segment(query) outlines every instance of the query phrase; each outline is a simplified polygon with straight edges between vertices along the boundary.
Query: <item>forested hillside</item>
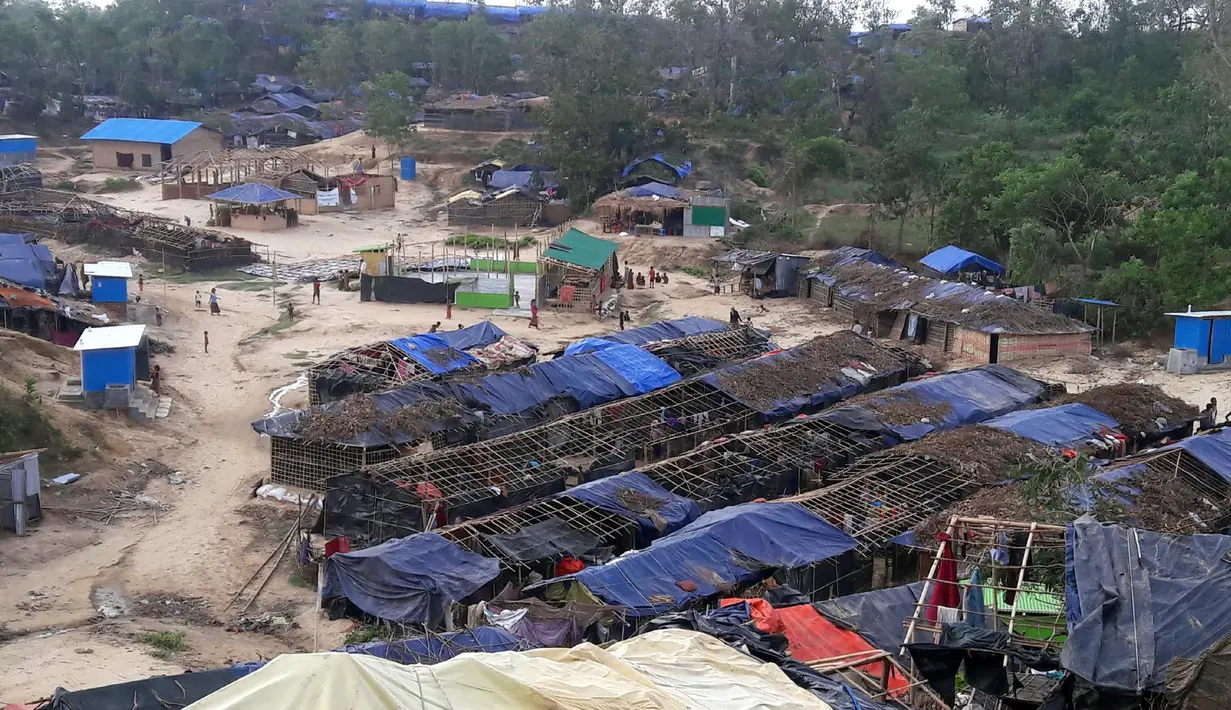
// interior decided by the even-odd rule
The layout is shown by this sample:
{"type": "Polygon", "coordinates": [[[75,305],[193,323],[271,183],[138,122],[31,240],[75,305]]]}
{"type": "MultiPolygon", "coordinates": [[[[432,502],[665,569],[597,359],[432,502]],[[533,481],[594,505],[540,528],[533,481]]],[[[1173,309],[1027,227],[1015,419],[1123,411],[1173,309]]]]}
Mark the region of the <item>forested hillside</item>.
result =
{"type": "Polygon", "coordinates": [[[992,3],[975,30],[951,31],[958,14],[950,1],[918,8],[904,32],[875,1],[858,6],[796,0],[765,0],[578,3],[510,28],[477,16],[464,21],[419,21],[377,16],[362,1],[326,6],[310,1],[121,0],[102,10],[73,1],[58,7],[12,0],[0,10],[0,67],[10,97],[9,118],[34,123],[48,98],[70,101],[81,93],[112,93],[157,113],[168,95],[194,88],[209,103],[230,87],[246,87],[257,73],[293,73],[363,109],[371,132],[407,141],[408,77],[427,65],[433,86],[449,91],[546,93],[537,141],[581,206],[608,190],[629,158],[660,151],[712,167],[711,179],[757,204],[742,215],[754,224],[745,238],[808,243],[815,218],[802,206],[838,202],[873,202],[880,247],[891,252],[907,239],[927,245],[958,244],[1008,263],[1015,283],[1058,283],[1067,293],[1111,298],[1128,306],[1120,317],[1138,334],[1153,328],[1164,310],[1226,305],[1231,284],[1227,263],[1231,237],[1231,60],[1224,50],[1222,5],[1160,0],[1085,2],[1074,8],[1044,0],[992,3]],[[851,27],[877,28],[853,36],[851,27]]]}

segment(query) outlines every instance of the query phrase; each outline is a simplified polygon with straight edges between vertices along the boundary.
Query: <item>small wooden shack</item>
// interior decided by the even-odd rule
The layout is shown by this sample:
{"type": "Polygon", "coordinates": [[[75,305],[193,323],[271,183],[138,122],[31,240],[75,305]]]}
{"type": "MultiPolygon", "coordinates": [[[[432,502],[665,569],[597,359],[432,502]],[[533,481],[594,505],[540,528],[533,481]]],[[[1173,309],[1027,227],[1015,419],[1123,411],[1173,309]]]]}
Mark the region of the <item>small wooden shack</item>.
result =
{"type": "Polygon", "coordinates": [[[584,308],[597,315],[602,305],[614,291],[619,278],[619,268],[616,243],[595,237],[573,228],[549,245],[538,261],[538,302],[546,307],[561,308],[584,308]]]}

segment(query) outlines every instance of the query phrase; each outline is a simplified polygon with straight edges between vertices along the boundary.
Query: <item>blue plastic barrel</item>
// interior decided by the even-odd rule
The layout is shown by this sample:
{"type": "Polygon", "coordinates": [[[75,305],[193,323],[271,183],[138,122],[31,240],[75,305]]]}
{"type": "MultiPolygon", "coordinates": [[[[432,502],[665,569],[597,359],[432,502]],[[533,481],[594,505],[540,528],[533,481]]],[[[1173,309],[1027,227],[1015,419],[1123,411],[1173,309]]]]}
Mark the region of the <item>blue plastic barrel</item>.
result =
{"type": "Polygon", "coordinates": [[[416,161],[414,157],[402,157],[400,164],[400,178],[403,180],[415,180],[416,176],[416,161]]]}

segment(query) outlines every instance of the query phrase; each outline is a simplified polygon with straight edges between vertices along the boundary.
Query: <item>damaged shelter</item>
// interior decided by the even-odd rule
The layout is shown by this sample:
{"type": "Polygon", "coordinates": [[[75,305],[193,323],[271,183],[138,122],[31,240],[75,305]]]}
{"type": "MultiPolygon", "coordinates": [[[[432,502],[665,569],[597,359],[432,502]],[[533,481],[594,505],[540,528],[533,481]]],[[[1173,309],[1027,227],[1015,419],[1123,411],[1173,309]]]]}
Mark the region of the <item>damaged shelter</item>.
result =
{"type": "Polygon", "coordinates": [[[593,211],[599,218],[604,233],[625,232],[636,235],[718,238],[725,236],[729,215],[729,201],[726,197],[689,191],[656,182],[627,188],[602,196],[594,202],[593,211]]]}
{"type": "Polygon", "coordinates": [[[736,249],[712,258],[713,268],[719,279],[723,279],[723,272],[736,273],[740,292],[755,298],[794,296],[798,293],[798,283],[802,270],[806,268],[810,260],[805,256],[747,249],[736,249]]]}
{"type": "Polygon", "coordinates": [[[834,249],[818,259],[815,268],[799,281],[798,297],[817,301],[826,307],[834,307],[836,281],[827,273],[842,266],[864,262],[896,269],[904,269],[904,266],[872,249],[847,245],[834,249]]]}
{"type": "Polygon", "coordinates": [[[723,708],[727,710],[759,710],[768,706],[783,710],[833,710],[832,706],[794,682],[778,667],[758,660],[706,634],[678,629],[664,629],[603,647],[586,643],[572,649],[545,649],[517,652],[465,654],[432,666],[404,665],[372,656],[340,653],[286,654],[195,704],[192,710],[238,710],[258,707],[267,710],[339,710],[346,707],[367,710],[399,710],[403,708],[499,708],[503,710],[594,707],[597,701],[610,710],[639,710],[645,708],[723,708]]]}
{"type": "Polygon", "coordinates": [[[799,505],[748,503],[706,513],[690,524],[642,549],[577,572],[525,586],[524,591],[544,590],[547,595],[567,594],[571,585],[580,585],[588,594],[608,604],[622,606],[625,623],[634,629],[657,615],[684,608],[703,600],[733,593],[772,578],[812,596],[839,596],[846,592],[847,573],[854,563],[855,539],[799,505]]]}
{"type": "Polygon", "coordinates": [[[288,149],[252,150],[237,149],[233,150],[209,150],[177,156],[163,164],[160,173],[162,199],[206,199],[208,195],[233,186],[249,182],[262,182],[278,188],[289,189],[279,181],[281,177],[304,171],[320,170],[320,166],[314,159],[297,151],[288,149]]]}
{"type": "Polygon", "coordinates": [[[531,119],[531,112],[535,104],[534,99],[516,99],[504,97],[467,94],[459,94],[422,105],[424,126],[449,130],[491,132],[525,131],[534,130],[535,126],[531,119]]]}
{"type": "Polygon", "coordinates": [[[451,226],[529,227],[542,225],[551,226],[560,222],[547,217],[549,199],[530,187],[519,185],[514,185],[481,193],[475,190],[465,190],[446,199],[447,222],[451,226]]]}
{"type": "Polygon", "coordinates": [[[597,352],[531,365],[514,372],[488,375],[472,382],[417,382],[396,390],[373,394],[362,394],[310,408],[272,416],[253,423],[254,430],[271,438],[271,481],[322,491],[327,477],[407,455],[426,443],[437,449],[500,436],[603,403],[660,389],[680,379],[680,375],[662,360],[634,346],[620,345],[597,352]]]}
{"type": "Polygon", "coordinates": [[[617,284],[622,278],[617,254],[618,244],[592,236],[571,227],[566,233],[550,243],[538,259],[538,304],[542,307],[574,309],[580,307],[597,316],[604,303],[614,295],[617,284]]]}
{"type": "Polygon", "coordinates": [[[371,393],[395,389],[417,381],[477,377],[488,373],[512,369],[534,363],[538,357],[536,347],[509,335],[488,320],[463,329],[422,334],[373,343],[344,350],[310,367],[307,374],[310,405],[317,405],[360,393],[371,393]]]}
{"type": "Polygon", "coordinates": [[[876,336],[923,343],[977,362],[1002,363],[1040,357],[1090,354],[1092,328],[1082,322],[1031,307],[1016,299],[960,283],[936,280],[862,260],[828,269],[815,277],[825,286],[834,288],[833,305],[838,314],[860,324],[876,336]]]}
{"type": "MultiPolygon", "coordinates": [[[[714,374],[688,378],[660,390],[560,418],[544,425],[459,447],[424,452],[329,479],[325,502],[325,531],[370,543],[422,530],[434,511],[441,522],[479,516],[564,490],[566,486],[606,476],[686,452],[705,441],[815,411],[854,394],[890,386],[924,370],[919,361],[849,332],[840,332],[787,351],[722,368],[714,374]],[[761,396],[761,389],[779,384],[778,398],[761,396]]],[[[755,356],[767,341],[749,329],[750,349],[743,356],[755,356]]],[[[557,362],[632,346],[607,342],[608,348],[557,358],[557,362]]]]}

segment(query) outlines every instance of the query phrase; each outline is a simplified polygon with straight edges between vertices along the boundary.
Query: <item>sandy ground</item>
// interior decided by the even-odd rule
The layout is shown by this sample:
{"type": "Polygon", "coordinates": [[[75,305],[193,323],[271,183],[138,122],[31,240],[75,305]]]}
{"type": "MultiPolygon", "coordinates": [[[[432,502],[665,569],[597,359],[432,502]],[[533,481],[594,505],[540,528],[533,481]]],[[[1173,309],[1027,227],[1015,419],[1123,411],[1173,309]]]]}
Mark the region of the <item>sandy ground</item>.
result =
{"type": "MultiPolygon", "coordinates": [[[[292,506],[251,498],[251,490],[268,473],[268,446],[248,425],[271,410],[270,393],[295,381],[309,363],[345,347],[424,331],[444,315],[442,306],[360,303],[357,294],[324,286],[321,305],[310,305],[310,286],[228,281],[163,281],[147,269],[143,300],[166,310],[165,324],[152,333],[175,344],[176,353],[155,357],[175,398],[171,417],[146,428],[93,415],[99,438],[116,442],[100,449],[82,485],[98,492],[132,477],[132,462],[152,458],[183,474],[184,484],[174,485],[164,476],[148,482],[143,491],[166,505],[164,512],[123,517],[107,525],[52,512],[29,538],[7,538],[0,566],[0,701],[17,702],[48,696],[58,686],[76,689],[303,650],[338,646],[351,623],[324,621],[316,632],[311,609],[314,592],[292,581],[293,563],[286,563],[275,575],[251,611],[292,608],[301,627],[275,634],[226,632],[222,626],[157,620],[138,599],[163,594],[199,597],[202,610],[222,623],[238,615],[226,603],[281,539],[292,506]],[[186,632],[186,649],[166,659],[155,658],[137,636],[144,631],[172,628],[186,632]],[[218,287],[223,315],[215,317],[193,307],[193,293],[218,287]],[[275,331],[276,309],[276,303],[294,300],[298,317],[292,327],[275,331]],[[116,605],[127,610],[114,619],[102,619],[98,607],[116,605]]],[[[421,181],[404,184],[396,211],[307,217],[299,229],[255,238],[286,260],[349,254],[354,248],[402,236],[407,244],[430,246],[456,231],[428,216],[441,197],[430,176],[459,168],[420,164],[421,181]]],[[[713,295],[704,281],[676,272],[668,286],[625,293],[622,307],[633,312],[633,326],[692,314],[725,320],[732,305],[786,347],[843,327],[824,308],[800,299],[769,300],[756,304],[741,295],[713,295]]],[[[1146,379],[1199,406],[1212,395],[1231,403],[1231,373],[1176,378],[1153,368],[1148,359],[1040,363],[1025,369],[1079,389],[1112,381],[1146,379]]],[[[501,329],[550,349],[583,336],[614,330],[616,323],[578,314],[545,313],[541,330],[532,330],[524,318],[495,319],[501,329]]],[[[691,240],[621,239],[621,258],[638,271],[665,264],[702,265],[715,245],[691,240]]],[[[157,200],[156,186],[138,192],[104,196],[111,203],[205,223],[207,202],[157,200]]],[[[72,373],[72,357],[55,360],[34,353],[27,365],[37,373],[53,367],[72,373]]],[[[492,317],[489,312],[458,310],[448,328],[492,317]]],[[[300,388],[282,399],[283,406],[304,405],[307,394],[300,388]]],[[[79,260],[84,249],[52,244],[54,253],[79,260]]],[[[46,506],[57,500],[58,491],[49,491],[46,506]]],[[[54,391],[54,374],[42,386],[54,391]]]]}

